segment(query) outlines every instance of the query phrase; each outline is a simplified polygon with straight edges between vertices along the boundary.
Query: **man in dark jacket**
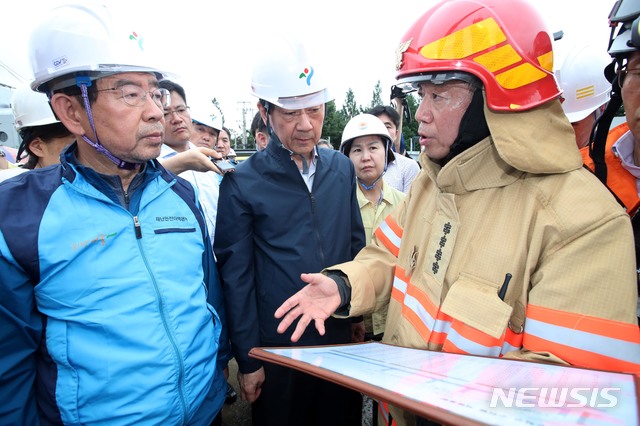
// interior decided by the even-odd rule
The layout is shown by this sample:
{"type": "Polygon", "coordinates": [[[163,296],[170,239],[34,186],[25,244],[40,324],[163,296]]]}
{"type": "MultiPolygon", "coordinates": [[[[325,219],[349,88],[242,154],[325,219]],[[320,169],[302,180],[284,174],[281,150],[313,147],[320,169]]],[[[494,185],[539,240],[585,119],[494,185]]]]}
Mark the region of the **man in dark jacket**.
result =
{"type": "MultiPolygon", "coordinates": [[[[269,145],[239,165],[235,172],[225,176],[221,184],[214,249],[217,257],[224,289],[233,351],[239,366],[239,380],[243,398],[252,402],[253,425],[357,424],[360,410],[360,397],[357,393],[290,369],[260,362],[247,356],[250,349],[259,346],[290,346],[290,335],[277,334],[274,313],[279,305],[304,286],[300,274],[352,259],[364,245],[364,233],[356,196],[356,176],[351,162],[337,151],[315,149],[315,144],[321,136],[325,107],[330,98],[322,74],[308,58],[302,46],[280,37],[274,37],[270,44],[272,48],[256,65],[252,78],[253,94],[260,98],[258,106],[271,138],[269,145]]],[[[333,319],[327,322],[326,334],[322,335],[310,328],[297,344],[302,345],[350,343],[351,323],[350,319],[333,319]]]]}

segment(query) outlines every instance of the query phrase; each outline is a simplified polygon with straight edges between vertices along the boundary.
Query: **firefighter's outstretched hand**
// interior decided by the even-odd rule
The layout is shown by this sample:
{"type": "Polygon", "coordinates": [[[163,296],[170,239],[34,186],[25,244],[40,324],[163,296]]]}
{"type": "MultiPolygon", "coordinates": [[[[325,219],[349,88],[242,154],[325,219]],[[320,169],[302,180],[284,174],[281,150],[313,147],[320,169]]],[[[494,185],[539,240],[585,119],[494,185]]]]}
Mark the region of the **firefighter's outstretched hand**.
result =
{"type": "Polygon", "coordinates": [[[313,320],[320,335],[324,335],[325,331],[324,322],[340,305],[341,301],[336,282],[332,279],[320,273],[312,274],[301,274],[301,279],[309,284],[284,302],[275,312],[275,317],[282,319],[277,329],[278,333],[284,333],[295,320],[300,317],[293,334],[292,333],[291,342],[297,342],[309,324],[313,320]]]}

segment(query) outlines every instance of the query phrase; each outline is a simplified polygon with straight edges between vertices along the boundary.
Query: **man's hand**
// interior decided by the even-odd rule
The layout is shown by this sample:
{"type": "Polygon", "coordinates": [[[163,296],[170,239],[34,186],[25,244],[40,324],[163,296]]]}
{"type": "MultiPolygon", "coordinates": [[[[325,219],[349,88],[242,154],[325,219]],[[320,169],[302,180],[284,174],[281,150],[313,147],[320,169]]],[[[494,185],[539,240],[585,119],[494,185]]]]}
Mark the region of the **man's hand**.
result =
{"type": "Polygon", "coordinates": [[[301,274],[301,279],[309,284],[284,302],[275,312],[275,318],[283,318],[277,329],[278,333],[284,333],[293,322],[299,317],[301,317],[291,338],[291,342],[297,342],[311,321],[315,321],[315,326],[321,336],[325,334],[324,322],[340,305],[341,301],[336,282],[332,279],[320,273],[313,274],[301,274]]]}
{"type": "Polygon", "coordinates": [[[265,375],[263,367],[259,367],[261,368],[252,373],[244,374],[238,372],[238,380],[240,387],[241,395],[241,399],[245,400],[251,403],[255,402],[258,398],[260,396],[262,385],[265,379],[265,375]]]}
{"type": "Polygon", "coordinates": [[[196,149],[192,148],[168,158],[160,159],[163,166],[174,173],[179,174],[187,170],[192,170],[202,172],[213,171],[219,174],[222,174],[213,163],[211,159],[222,159],[221,155],[215,150],[203,147],[199,147],[196,149]]]}

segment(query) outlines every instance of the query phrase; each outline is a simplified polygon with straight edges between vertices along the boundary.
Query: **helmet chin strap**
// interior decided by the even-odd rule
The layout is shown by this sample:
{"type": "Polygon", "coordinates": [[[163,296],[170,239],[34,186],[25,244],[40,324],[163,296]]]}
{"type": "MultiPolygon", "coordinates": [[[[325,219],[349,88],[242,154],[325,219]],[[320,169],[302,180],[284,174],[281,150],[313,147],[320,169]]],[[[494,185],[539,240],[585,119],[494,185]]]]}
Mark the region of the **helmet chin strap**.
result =
{"type": "Polygon", "coordinates": [[[91,128],[96,138],[96,142],[89,139],[86,135],[82,135],[82,139],[95,149],[98,152],[104,155],[121,169],[132,170],[136,168],[138,164],[124,161],[115,156],[100,143],[95,126],[92,114],[92,112],[89,100],[87,87],[93,83],[87,78],[78,77],[77,84],[80,88],[84,105],[86,110],[91,128]]]}
{"type": "MultiPolygon", "coordinates": [[[[373,190],[376,185],[387,171],[388,163],[389,141],[385,141],[385,165],[383,171],[378,178],[377,177],[371,185],[367,185],[358,178],[356,177],[357,180],[364,190],[368,191],[373,190]]],[[[383,195],[383,191],[380,187],[380,198],[379,196],[378,204],[382,203],[383,195]]]]}
{"type": "MultiPolygon", "coordinates": [[[[356,177],[357,180],[360,185],[364,190],[369,191],[373,190],[376,185],[380,179],[381,179],[384,174],[384,172],[369,186],[367,185],[358,178],[356,177]]],[[[380,205],[383,199],[383,191],[381,187],[380,189],[380,195],[378,199],[377,204],[380,205]]]]}
{"type": "Polygon", "coordinates": [[[303,167],[302,174],[309,174],[309,167],[308,162],[305,156],[290,149],[285,146],[284,145],[279,138],[275,133],[272,128],[270,124],[270,119],[269,115],[270,103],[263,100],[263,106],[265,107],[267,119],[266,123],[267,131],[271,139],[274,140],[274,143],[278,144],[283,148],[290,152],[292,156],[298,156],[301,158],[303,167]]]}

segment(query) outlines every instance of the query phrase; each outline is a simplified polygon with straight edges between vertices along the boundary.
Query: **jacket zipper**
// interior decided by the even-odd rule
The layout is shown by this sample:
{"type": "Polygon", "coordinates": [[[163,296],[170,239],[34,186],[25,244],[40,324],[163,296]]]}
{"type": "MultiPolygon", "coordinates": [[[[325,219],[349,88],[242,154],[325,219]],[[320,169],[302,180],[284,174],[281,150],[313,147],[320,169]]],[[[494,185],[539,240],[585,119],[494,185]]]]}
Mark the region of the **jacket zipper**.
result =
{"type": "Polygon", "coordinates": [[[144,251],[140,241],[139,241],[142,237],[141,227],[139,221],[138,216],[134,216],[133,218],[138,247],[152,282],[156,296],[160,314],[163,326],[174,351],[179,365],[178,380],[178,385],[177,387],[182,405],[183,417],[183,424],[186,425],[188,416],[187,405],[184,389],[184,365],[181,352],[176,343],[173,335],[167,322],[165,311],[164,303],[156,282],[155,278],[149,265],[144,251]]]}
{"type": "Polygon", "coordinates": [[[325,257],[322,246],[322,238],[319,232],[319,228],[317,222],[316,205],[315,198],[313,192],[309,192],[311,204],[311,208],[313,217],[313,224],[316,241],[318,245],[318,250],[321,260],[321,264],[325,265],[325,257]]]}
{"type": "Polygon", "coordinates": [[[137,239],[141,239],[142,238],[142,234],[141,227],[139,221],[138,216],[133,216],[135,233],[137,239]]]}

